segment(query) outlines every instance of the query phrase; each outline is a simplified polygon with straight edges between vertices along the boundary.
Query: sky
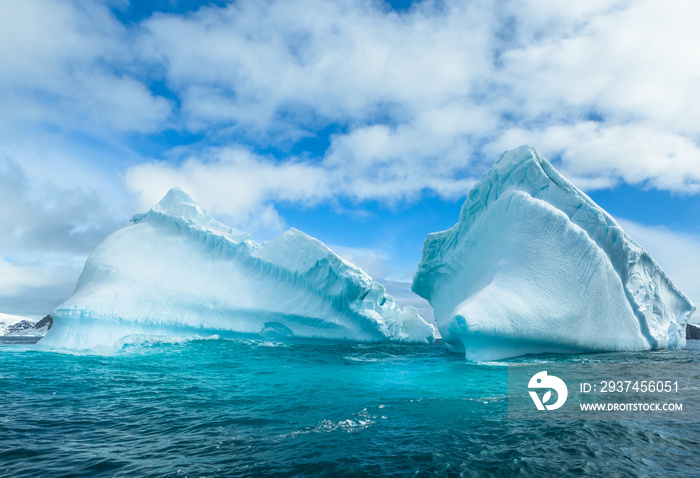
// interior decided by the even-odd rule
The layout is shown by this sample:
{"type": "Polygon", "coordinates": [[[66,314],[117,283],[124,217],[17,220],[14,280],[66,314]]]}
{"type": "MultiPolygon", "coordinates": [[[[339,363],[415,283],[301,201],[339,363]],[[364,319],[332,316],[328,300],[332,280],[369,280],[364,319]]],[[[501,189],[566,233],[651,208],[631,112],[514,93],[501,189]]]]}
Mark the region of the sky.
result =
{"type": "Polygon", "coordinates": [[[0,312],[40,318],[70,296],[88,254],[106,235],[127,224],[133,214],[146,211],[172,187],[179,186],[218,219],[264,242],[292,226],[316,237],[387,285],[401,303],[425,306],[407,291],[427,234],[453,226],[469,189],[504,151],[528,143],[612,215],[656,259],[681,290],[700,304],[700,101],[696,100],[700,77],[700,3],[689,0],[658,0],[562,2],[557,0],[481,1],[283,0],[200,1],[188,0],[0,0],[0,312]]]}

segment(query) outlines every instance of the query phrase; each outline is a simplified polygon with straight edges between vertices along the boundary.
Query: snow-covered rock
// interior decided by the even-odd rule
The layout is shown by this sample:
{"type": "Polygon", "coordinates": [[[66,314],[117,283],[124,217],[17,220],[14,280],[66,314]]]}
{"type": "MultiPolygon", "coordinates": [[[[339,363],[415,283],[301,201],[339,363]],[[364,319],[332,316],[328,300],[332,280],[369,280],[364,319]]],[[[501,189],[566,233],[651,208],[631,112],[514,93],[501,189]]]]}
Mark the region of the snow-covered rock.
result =
{"type": "Polygon", "coordinates": [[[682,347],[685,343],[686,324],[695,307],[685,295],[677,289],[648,253],[628,236],[614,219],[560,174],[530,146],[521,147],[503,154],[470,193],[462,208],[458,223],[449,230],[428,235],[424,244],[423,256],[413,282],[412,290],[432,303],[439,330],[446,344],[472,360],[491,360],[533,353],[556,352],[625,351],[682,347]]]}
{"type": "Polygon", "coordinates": [[[47,316],[38,321],[27,317],[4,314],[0,314],[0,336],[12,337],[13,336],[22,336],[43,337],[52,326],[52,318],[47,316]]]}
{"type": "Polygon", "coordinates": [[[100,243],[88,258],[73,296],[53,311],[54,327],[41,343],[75,349],[113,345],[126,336],[136,334],[159,335],[206,335],[235,336],[245,334],[271,338],[311,338],[365,342],[391,341],[428,344],[434,340],[435,328],[425,322],[411,306],[401,309],[383,287],[358,268],[339,257],[319,241],[295,229],[291,229],[275,239],[261,244],[254,242],[249,234],[230,228],[215,220],[179,188],[174,188],[148,212],[132,217],[133,224],[115,232],[100,243]]]}
{"type": "Polygon", "coordinates": [[[12,332],[16,330],[33,327],[35,320],[26,317],[0,313],[0,336],[2,336],[12,332]]]}
{"type": "Polygon", "coordinates": [[[689,323],[688,322],[686,329],[686,339],[689,340],[700,340],[700,326],[689,323]]]}

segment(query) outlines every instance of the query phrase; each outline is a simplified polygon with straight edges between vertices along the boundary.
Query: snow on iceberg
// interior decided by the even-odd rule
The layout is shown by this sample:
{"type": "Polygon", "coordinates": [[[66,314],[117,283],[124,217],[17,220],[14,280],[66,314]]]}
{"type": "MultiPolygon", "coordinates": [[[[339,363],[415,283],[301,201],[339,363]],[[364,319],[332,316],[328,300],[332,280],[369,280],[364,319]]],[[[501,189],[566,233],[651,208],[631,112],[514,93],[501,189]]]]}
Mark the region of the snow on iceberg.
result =
{"type": "Polygon", "coordinates": [[[358,268],[339,257],[319,241],[295,229],[291,229],[275,239],[261,244],[254,242],[249,234],[230,228],[215,220],[179,188],[174,188],[147,213],[133,216],[132,224],[108,236],[89,256],[72,297],[53,311],[54,326],[41,343],[68,348],[89,348],[114,345],[128,335],[202,335],[237,336],[243,334],[269,338],[311,338],[365,342],[393,341],[411,343],[432,343],[436,330],[421,318],[413,307],[400,308],[382,286],[358,268]]]}
{"type": "Polygon", "coordinates": [[[685,343],[686,322],[696,308],[685,295],[677,289],[648,253],[629,237],[612,217],[561,175],[530,146],[522,146],[514,150],[505,152],[469,194],[461,210],[458,223],[449,230],[428,235],[412,289],[432,304],[440,333],[448,346],[472,360],[492,360],[532,353],[556,352],[629,351],[682,347],[685,343]]]}

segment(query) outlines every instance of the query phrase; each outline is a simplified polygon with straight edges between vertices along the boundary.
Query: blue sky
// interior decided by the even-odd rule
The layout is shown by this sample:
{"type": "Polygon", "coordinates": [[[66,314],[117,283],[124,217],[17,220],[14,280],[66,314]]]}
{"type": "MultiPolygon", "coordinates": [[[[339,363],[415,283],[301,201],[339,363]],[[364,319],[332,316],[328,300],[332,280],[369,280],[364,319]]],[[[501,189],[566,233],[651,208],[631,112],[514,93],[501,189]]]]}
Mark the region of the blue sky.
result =
{"type": "Polygon", "coordinates": [[[503,151],[528,143],[619,220],[691,298],[700,302],[700,104],[696,98],[700,75],[700,50],[684,46],[700,44],[699,5],[675,0],[562,2],[551,0],[488,2],[343,0],[229,1],[26,0],[0,3],[0,210],[0,312],[42,316],[70,295],[87,255],[104,236],[127,223],[129,216],[147,209],[175,185],[184,189],[221,221],[266,240],[293,226],[320,239],[382,281],[405,303],[416,303],[406,292],[427,233],[453,226],[468,190],[503,151]]]}

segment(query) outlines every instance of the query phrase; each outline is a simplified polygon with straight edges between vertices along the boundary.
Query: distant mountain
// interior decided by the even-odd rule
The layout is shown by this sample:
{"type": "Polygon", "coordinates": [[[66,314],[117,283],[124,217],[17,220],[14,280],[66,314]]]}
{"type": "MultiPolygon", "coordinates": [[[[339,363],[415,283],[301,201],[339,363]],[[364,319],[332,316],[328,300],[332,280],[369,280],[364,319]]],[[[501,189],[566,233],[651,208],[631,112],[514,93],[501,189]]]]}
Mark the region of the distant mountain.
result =
{"type": "Polygon", "coordinates": [[[53,325],[53,318],[49,315],[38,321],[30,318],[5,314],[0,314],[0,336],[44,336],[53,325]]]}

